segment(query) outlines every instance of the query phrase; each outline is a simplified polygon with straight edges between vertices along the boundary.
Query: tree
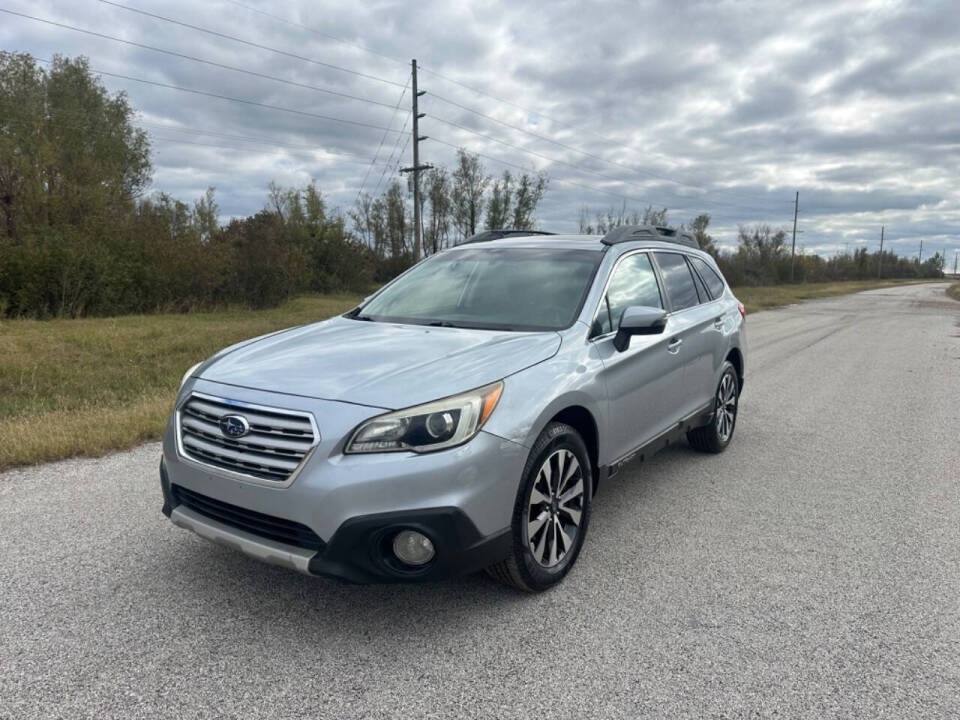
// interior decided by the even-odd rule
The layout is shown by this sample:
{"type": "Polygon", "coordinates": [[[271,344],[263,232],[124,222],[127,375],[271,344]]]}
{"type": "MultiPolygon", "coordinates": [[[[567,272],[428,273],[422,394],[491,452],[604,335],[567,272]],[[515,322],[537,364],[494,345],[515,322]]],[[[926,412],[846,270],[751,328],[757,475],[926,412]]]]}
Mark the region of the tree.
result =
{"type": "Polygon", "coordinates": [[[635,210],[628,212],[625,200],[618,209],[610,208],[605,212],[597,212],[595,216],[595,224],[591,224],[588,219],[590,211],[586,205],[582,207],[579,214],[580,234],[596,234],[603,235],[615,228],[627,225],[649,224],[663,226],[667,224],[668,214],[668,209],[655,210],[652,206],[648,206],[642,214],[635,210]]]}
{"type": "Polygon", "coordinates": [[[430,207],[427,223],[424,232],[425,251],[436,253],[446,244],[450,229],[452,205],[450,195],[451,186],[449,173],[446,169],[437,167],[427,172],[425,176],[425,195],[430,207]]]}
{"type": "Polygon", "coordinates": [[[513,202],[513,178],[507,169],[501,177],[493,182],[487,202],[485,225],[486,229],[507,229],[512,219],[511,209],[513,202]]]}
{"type": "Polygon", "coordinates": [[[198,230],[202,242],[209,243],[219,229],[219,210],[214,196],[215,192],[214,187],[208,187],[204,195],[194,203],[193,213],[194,223],[198,230]]]}
{"type": "Polygon", "coordinates": [[[668,209],[665,207],[659,210],[654,209],[652,206],[646,206],[641,223],[656,226],[666,226],[668,223],[668,209]]]}
{"type": "Polygon", "coordinates": [[[465,238],[475,234],[482,215],[484,194],[491,180],[485,173],[483,166],[478,155],[459,149],[457,153],[457,166],[452,175],[453,183],[451,195],[453,220],[460,236],[465,238]]]}
{"type": "Polygon", "coordinates": [[[548,184],[548,179],[545,173],[540,173],[534,176],[524,173],[518,180],[512,216],[513,229],[529,230],[534,228],[535,224],[534,213],[536,208],[546,192],[548,184]]]}
{"type": "Polygon", "coordinates": [[[718,252],[713,240],[712,236],[707,233],[707,229],[711,220],[711,216],[706,213],[702,213],[695,218],[691,224],[691,230],[697,242],[700,249],[716,257],[718,252]]]}
{"type": "Polygon", "coordinates": [[[133,111],[122,92],[112,96],[91,73],[86,58],[71,60],[55,55],[49,72],[39,68],[30,55],[0,52],[0,206],[3,212],[0,232],[18,242],[37,230],[47,231],[62,224],[85,225],[108,223],[131,209],[133,200],[140,195],[150,181],[149,146],[145,132],[133,125],[133,111]]]}
{"type": "Polygon", "coordinates": [[[782,230],[773,231],[769,225],[761,224],[749,229],[740,225],[738,236],[739,244],[737,255],[738,261],[743,268],[744,283],[749,284],[774,284],[786,278],[789,272],[789,259],[785,253],[786,233],[782,230]]]}

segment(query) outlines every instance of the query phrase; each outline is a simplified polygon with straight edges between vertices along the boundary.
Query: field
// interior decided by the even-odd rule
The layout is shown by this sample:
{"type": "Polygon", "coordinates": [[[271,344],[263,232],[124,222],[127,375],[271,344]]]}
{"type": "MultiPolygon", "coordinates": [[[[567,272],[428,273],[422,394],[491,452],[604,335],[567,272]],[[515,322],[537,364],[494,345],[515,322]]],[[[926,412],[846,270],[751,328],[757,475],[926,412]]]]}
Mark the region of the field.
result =
{"type": "MultiPolygon", "coordinates": [[[[216,350],[240,340],[279,329],[315,321],[346,311],[361,298],[348,295],[320,296],[301,296],[278,308],[262,311],[235,309],[220,312],[42,321],[17,320],[0,322],[0,458],[0,469],[75,456],[96,456],[160,437],[179,382],[186,369],[216,350]]],[[[853,292],[900,283],[870,281],[735,289],[750,312],[814,298],[853,292]]]]}
{"type": "Polygon", "coordinates": [[[946,292],[948,296],[956,300],[960,300],[960,283],[955,283],[948,288],[947,288],[946,292]]]}
{"type": "Polygon", "coordinates": [[[0,469],[73,456],[96,456],[160,437],[182,374],[192,365],[231,343],[278,329],[313,322],[348,310],[359,301],[360,296],[335,295],[331,296],[301,296],[280,307],[260,312],[241,309],[204,313],[42,321],[0,321],[0,444],[0,469]]]}

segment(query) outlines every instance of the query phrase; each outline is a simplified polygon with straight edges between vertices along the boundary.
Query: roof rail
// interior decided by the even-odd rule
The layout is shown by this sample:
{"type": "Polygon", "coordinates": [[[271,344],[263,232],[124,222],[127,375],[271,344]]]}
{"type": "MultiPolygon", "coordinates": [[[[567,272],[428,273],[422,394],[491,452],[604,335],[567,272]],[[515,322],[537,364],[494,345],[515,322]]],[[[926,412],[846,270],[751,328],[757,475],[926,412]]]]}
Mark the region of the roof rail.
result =
{"type": "Polygon", "coordinates": [[[699,245],[691,232],[663,226],[641,225],[623,225],[612,229],[604,235],[601,241],[604,245],[613,245],[625,242],[644,240],[655,240],[675,243],[689,247],[699,249],[699,245]]]}
{"type": "Polygon", "coordinates": [[[542,236],[547,235],[554,235],[555,233],[545,231],[531,230],[501,229],[493,229],[474,234],[456,245],[461,245],[479,242],[483,242],[501,239],[509,237],[542,236]]]}

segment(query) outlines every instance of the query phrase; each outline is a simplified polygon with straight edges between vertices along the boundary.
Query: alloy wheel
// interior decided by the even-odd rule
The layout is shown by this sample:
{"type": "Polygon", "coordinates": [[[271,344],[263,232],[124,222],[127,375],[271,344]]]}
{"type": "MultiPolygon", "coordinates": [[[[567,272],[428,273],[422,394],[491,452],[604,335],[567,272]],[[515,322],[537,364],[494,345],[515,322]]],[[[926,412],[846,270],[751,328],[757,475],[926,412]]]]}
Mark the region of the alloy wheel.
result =
{"type": "Polygon", "coordinates": [[[584,473],[576,456],[569,449],[558,449],[548,456],[540,467],[531,490],[527,516],[527,542],[536,562],[543,567],[552,567],[558,564],[575,546],[580,529],[584,505],[584,473]]]}
{"type": "Polygon", "coordinates": [[[717,392],[715,417],[716,429],[719,439],[724,443],[728,442],[733,431],[737,407],[736,380],[731,372],[727,372],[722,378],[717,392]]]}

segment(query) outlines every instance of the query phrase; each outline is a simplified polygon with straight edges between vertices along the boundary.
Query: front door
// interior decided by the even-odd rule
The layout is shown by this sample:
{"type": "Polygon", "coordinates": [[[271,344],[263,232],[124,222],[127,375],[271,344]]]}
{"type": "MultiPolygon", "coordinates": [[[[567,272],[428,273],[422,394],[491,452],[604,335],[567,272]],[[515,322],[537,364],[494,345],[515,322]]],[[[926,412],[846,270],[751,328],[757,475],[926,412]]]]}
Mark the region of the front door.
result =
{"type": "Polygon", "coordinates": [[[664,307],[663,297],[648,252],[636,252],[623,257],[614,268],[593,324],[592,332],[603,367],[602,373],[608,397],[610,454],[613,459],[620,459],[669,428],[678,410],[676,399],[683,386],[683,354],[670,345],[669,324],[664,334],[632,336],[629,348],[621,352],[614,347],[613,339],[624,309],[633,306],[664,307]]]}

